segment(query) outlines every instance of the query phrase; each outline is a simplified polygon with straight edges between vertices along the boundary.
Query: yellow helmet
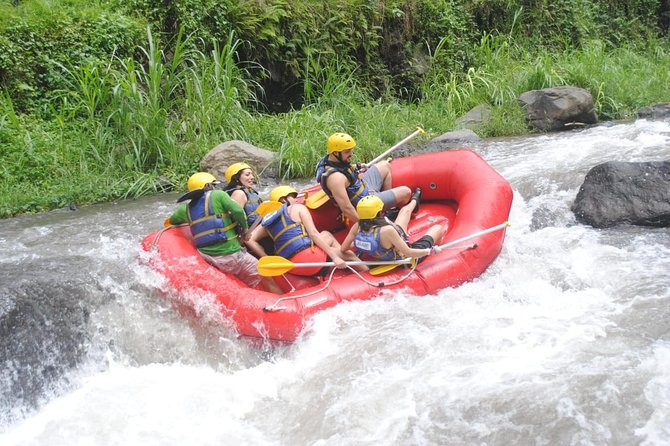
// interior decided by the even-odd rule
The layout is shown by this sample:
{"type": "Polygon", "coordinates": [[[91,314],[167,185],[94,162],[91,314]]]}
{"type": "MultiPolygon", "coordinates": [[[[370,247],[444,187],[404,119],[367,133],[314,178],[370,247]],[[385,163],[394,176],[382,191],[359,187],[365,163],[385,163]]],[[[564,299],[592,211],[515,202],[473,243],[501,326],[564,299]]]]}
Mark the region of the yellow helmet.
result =
{"type": "Polygon", "coordinates": [[[269,197],[270,201],[278,201],[282,198],[286,197],[291,194],[295,192],[296,196],[298,192],[293,187],[284,185],[285,186],[280,186],[276,187],[270,192],[269,197]]]}
{"type": "Polygon", "coordinates": [[[349,135],[345,133],[334,133],[328,138],[327,143],[328,154],[335,152],[339,152],[350,149],[354,148],[356,144],[355,140],[349,135]]]}
{"type": "Polygon", "coordinates": [[[199,189],[203,189],[206,185],[216,181],[216,178],[211,174],[207,172],[199,172],[190,176],[187,182],[187,186],[189,191],[191,191],[199,189]]]}
{"type": "Polygon", "coordinates": [[[356,208],[358,215],[360,219],[371,219],[375,218],[384,207],[384,203],[378,196],[374,195],[369,195],[362,198],[357,204],[356,208]]]}
{"type": "Polygon", "coordinates": [[[243,162],[239,162],[231,165],[226,169],[225,174],[226,181],[230,184],[232,177],[239,173],[241,171],[245,169],[251,169],[251,166],[243,162]]]}

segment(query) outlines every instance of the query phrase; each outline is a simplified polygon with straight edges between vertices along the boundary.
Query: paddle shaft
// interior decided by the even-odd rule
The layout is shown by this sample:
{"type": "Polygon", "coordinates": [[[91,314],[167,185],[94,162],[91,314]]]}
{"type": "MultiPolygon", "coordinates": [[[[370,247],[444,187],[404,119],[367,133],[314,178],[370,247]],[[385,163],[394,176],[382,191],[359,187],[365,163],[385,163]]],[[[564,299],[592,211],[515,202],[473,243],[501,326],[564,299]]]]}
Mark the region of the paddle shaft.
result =
{"type": "MultiPolygon", "coordinates": [[[[265,256],[260,259],[258,265],[258,270],[261,275],[266,276],[275,276],[280,275],[294,268],[307,267],[327,267],[336,266],[335,262],[330,261],[324,262],[314,262],[294,263],[287,259],[277,256],[265,256]]],[[[478,237],[507,227],[510,223],[507,222],[493,227],[444,244],[436,247],[433,253],[437,253],[441,250],[470,239],[478,237]]],[[[412,257],[403,259],[390,261],[346,261],[345,264],[349,266],[366,265],[389,265],[394,267],[398,265],[412,263],[412,257]]]]}
{"type": "Polygon", "coordinates": [[[466,236],[452,241],[435,247],[435,251],[438,252],[443,249],[445,249],[471,239],[493,232],[503,229],[511,225],[508,221],[503,223],[495,226],[466,236]]]}
{"type": "Polygon", "coordinates": [[[245,231],[245,234],[251,234],[257,226],[261,223],[263,219],[261,215],[260,217],[256,219],[252,225],[245,231]]]}
{"type": "Polygon", "coordinates": [[[403,144],[407,142],[415,137],[420,134],[424,133],[424,130],[419,126],[416,131],[406,137],[369,162],[366,165],[371,166],[378,162],[391,153],[397,149],[403,144]]]}
{"type": "MultiPolygon", "coordinates": [[[[345,261],[346,265],[350,266],[365,265],[384,265],[409,264],[413,260],[409,258],[405,259],[393,261],[345,261]]],[[[293,262],[292,267],[296,268],[301,267],[315,267],[319,266],[323,267],[330,266],[335,266],[336,264],[331,261],[326,262],[316,262],[294,263],[293,262]]]]}

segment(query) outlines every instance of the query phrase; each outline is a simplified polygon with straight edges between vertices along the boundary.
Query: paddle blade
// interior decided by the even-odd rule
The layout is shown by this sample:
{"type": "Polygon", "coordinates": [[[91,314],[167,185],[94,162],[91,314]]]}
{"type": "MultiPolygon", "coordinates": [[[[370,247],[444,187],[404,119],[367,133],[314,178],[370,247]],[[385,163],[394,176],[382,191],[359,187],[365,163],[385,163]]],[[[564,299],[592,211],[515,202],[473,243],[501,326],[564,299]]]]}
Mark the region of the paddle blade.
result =
{"type": "Polygon", "coordinates": [[[306,206],[311,209],[316,209],[320,207],[327,202],[331,198],[322,190],[308,196],[305,201],[306,206]]]}
{"type": "Polygon", "coordinates": [[[383,265],[373,268],[368,271],[369,274],[374,276],[383,274],[396,268],[401,265],[399,264],[391,264],[387,265],[383,265]]]}
{"type": "Polygon", "coordinates": [[[258,270],[261,275],[266,277],[279,276],[289,271],[295,267],[294,263],[280,256],[264,256],[259,259],[258,264],[258,270]]]}
{"type": "Polygon", "coordinates": [[[414,268],[418,262],[418,259],[412,259],[406,258],[408,259],[399,260],[398,263],[378,266],[369,270],[368,273],[375,276],[380,275],[395,269],[399,266],[410,263],[414,268]]]}
{"type": "Polygon", "coordinates": [[[258,207],[256,211],[261,217],[262,217],[281,208],[282,204],[280,202],[276,201],[263,201],[258,207]]]}
{"type": "Polygon", "coordinates": [[[163,225],[164,227],[168,227],[171,226],[170,219],[169,215],[164,221],[163,225]]]}

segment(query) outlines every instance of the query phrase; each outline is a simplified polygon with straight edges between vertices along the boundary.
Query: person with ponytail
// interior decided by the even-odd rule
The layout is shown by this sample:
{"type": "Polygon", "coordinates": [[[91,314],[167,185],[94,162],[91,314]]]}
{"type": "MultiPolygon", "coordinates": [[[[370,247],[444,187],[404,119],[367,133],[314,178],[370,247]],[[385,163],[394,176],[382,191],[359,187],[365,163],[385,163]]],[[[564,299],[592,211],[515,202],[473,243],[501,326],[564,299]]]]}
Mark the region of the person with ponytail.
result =
{"type": "Polygon", "coordinates": [[[440,225],[434,225],[420,238],[414,242],[408,244],[408,225],[413,211],[418,205],[419,191],[410,202],[401,208],[394,223],[383,216],[384,203],[379,197],[372,195],[362,198],[357,205],[358,222],[353,225],[341,246],[342,250],[354,249],[360,257],[364,254],[373,259],[388,261],[400,260],[408,257],[422,259],[433,252],[434,246],[441,241],[445,228],[440,225]]]}
{"type": "Polygon", "coordinates": [[[257,211],[258,207],[263,201],[258,192],[254,189],[255,179],[251,166],[243,162],[239,162],[231,165],[225,170],[225,176],[227,183],[223,188],[245,211],[248,225],[251,226],[260,216],[257,211]]]}

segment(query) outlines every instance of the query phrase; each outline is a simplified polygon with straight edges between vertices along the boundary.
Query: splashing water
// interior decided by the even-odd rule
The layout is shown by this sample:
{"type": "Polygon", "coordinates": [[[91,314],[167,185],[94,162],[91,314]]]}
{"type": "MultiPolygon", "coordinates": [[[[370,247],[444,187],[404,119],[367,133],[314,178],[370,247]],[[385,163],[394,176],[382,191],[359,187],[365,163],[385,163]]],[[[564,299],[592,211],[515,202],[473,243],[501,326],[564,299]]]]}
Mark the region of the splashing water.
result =
{"type": "Polygon", "coordinates": [[[139,262],[141,237],[159,225],[174,207],[175,195],[90,207],[74,213],[62,211],[5,220],[0,233],[2,343],[0,347],[0,445],[252,444],[257,445],[322,445],[617,444],[670,445],[670,229],[624,226],[600,231],[577,223],[569,209],[588,170],[605,161],[660,161],[670,159],[670,124],[640,120],[633,123],[510,140],[483,141],[472,147],[512,183],[515,197],[503,251],[487,271],[475,281],[422,298],[398,291],[369,302],[350,302],[316,315],[308,332],[293,345],[259,345],[237,337],[204,296],[184,296],[169,300],[151,290],[166,287],[164,280],[139,262]],[[180,305],[179,300],[200,302],[199,307],[180,305]]]}

